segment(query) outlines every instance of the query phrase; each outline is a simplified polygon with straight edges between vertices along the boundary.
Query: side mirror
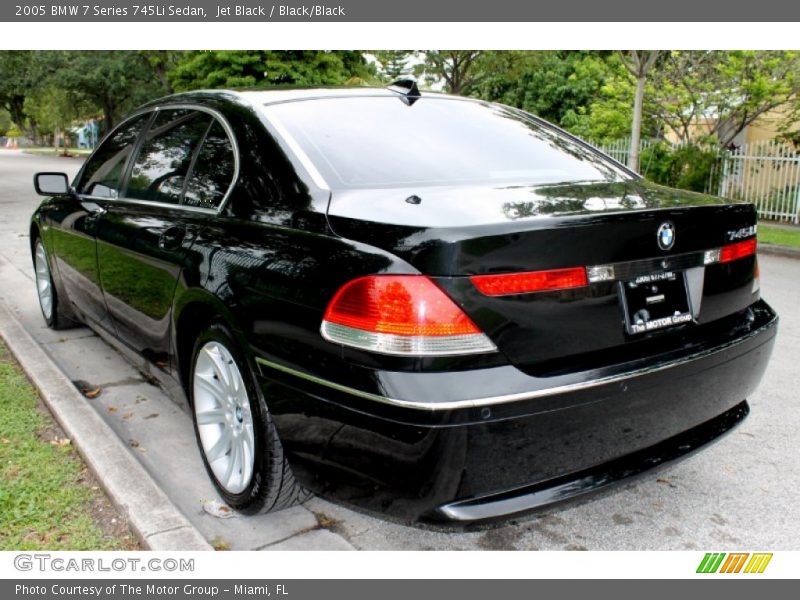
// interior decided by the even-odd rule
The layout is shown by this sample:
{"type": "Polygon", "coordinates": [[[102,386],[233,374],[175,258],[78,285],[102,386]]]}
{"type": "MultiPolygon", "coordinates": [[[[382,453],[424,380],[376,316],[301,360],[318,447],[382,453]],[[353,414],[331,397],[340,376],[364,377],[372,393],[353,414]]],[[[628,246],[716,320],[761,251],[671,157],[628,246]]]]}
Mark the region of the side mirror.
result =
{"type": "Polygon", "coordinates": [[[67,175],[63,173],[43,172],[34,175],[34,186],[37,194],[44,196],[62,196],[69,195],[71,192],[67,175]]]}

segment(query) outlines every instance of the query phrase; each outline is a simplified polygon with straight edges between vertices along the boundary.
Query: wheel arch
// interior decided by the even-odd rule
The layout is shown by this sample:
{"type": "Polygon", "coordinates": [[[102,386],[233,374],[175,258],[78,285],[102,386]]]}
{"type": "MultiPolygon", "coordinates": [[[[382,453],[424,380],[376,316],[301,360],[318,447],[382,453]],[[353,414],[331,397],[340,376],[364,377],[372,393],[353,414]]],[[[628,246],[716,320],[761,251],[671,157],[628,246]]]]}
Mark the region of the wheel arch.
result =
{"type": "Polygon", "coordinates": [[[219,322],[227,327],[245,354],[249,357],[250,351],[241,328],[234,314],[217,296],[203,289],[195,288],[185,291],[176,299],[173,309],[173,331],[172,340],[175,371],[190,403],[192,398],[188,388],[191,365],[191,356],[197,337],[212,324],[219,322]]]}

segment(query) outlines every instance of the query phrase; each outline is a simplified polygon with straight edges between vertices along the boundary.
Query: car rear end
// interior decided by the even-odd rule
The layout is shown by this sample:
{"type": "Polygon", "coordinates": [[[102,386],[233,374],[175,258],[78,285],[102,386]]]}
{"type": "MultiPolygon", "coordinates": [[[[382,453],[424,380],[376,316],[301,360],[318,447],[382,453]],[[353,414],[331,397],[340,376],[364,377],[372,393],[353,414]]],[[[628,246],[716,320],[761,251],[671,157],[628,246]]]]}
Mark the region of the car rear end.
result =
{"type": "Polygon", "coordinates": [[[405,520],[470,521],[507,516],[595,490],[686,456],[733,429],[750,411],[746,402],[766,370],[777,327],[777,316],[759,296],[755,207],[651,185],[573,138],[516,110],[475,102],[422,98],[410,103],[390,97],[345,99],[267,111],[332,190],[327,222],[336,236],[392,254],[404,266],[383,272],[349,272],[329,295],[318,330],[334,359],[290,367],[262,358],[262,372],[269,378],[280,434],[302,481],[316,492],[405,520]],[[360,115],[354,132],[347,114],[360,115]]]}

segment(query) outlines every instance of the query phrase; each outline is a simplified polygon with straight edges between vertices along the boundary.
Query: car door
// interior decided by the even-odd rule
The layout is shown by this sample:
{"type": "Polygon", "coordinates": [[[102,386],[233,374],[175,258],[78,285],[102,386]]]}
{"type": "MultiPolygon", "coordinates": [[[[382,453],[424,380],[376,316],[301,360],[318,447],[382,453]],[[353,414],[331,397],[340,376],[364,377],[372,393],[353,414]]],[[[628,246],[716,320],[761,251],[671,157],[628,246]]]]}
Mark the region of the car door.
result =
{"type": "Polygon", "coordinates": [[[126,183],[119,200],[100,217],[97,231],[98,265],[108,308],[119,338],[162,368],[168,363],[171,306],[177,281],[197,233],[216,212],[219,201],[207,201],[202,190],[197,191],[197,175],[207,161],[200,157],[211,133],[221,127],[212,115],[203,110],[181,109],[160,109],[137,146],[126,176],[126,183]]]}
{"type": "Polygon", "coordinates": [[[53,224],[51,235],[56,265],[68,299],[85,319],[110,331],[114,331],[103,296],[97,260],[96,243],[96,233],[99,220],[110,202],[114,202],[119,193],[124,171],[139,135],[151,115],[143,114],[132,118],[124,122],[104,140],[82,168],[75,182],[76,195],[59,198],[57,206],[50,214],[53,224]]]}

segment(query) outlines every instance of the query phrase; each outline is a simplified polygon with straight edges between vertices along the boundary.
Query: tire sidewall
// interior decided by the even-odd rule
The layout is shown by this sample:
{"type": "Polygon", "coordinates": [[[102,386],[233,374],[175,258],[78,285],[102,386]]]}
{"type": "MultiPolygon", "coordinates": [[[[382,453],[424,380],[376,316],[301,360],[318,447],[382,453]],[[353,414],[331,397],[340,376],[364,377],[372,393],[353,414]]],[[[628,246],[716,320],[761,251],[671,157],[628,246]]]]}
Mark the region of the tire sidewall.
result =
{"type": "Polygon", "coordinates": [[[265,474],[272,458],[270,454],[271,442],[275,434],[263,396],[257,384],[251,364],[227,327],[219,323],[214,323],[197,338],[192,352],[190,372],[187,387],[187,395],[189,399],[196,440],[206,471],[222,498],[231,506],[242,512],[251,513],[258,512],[267,500],[265,474]],[[254,440],[254,454],[253,475],[248,485],[241,493],[233,494],[227,491],[217,479],[209,463],[201,441],[194,406],[194,375],[198,353],[207,342],[216,341],[225,346],[233,357],[244,381],[253,418],[254,440]]]}

